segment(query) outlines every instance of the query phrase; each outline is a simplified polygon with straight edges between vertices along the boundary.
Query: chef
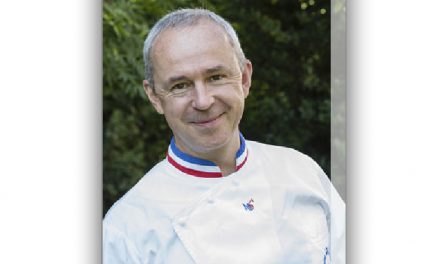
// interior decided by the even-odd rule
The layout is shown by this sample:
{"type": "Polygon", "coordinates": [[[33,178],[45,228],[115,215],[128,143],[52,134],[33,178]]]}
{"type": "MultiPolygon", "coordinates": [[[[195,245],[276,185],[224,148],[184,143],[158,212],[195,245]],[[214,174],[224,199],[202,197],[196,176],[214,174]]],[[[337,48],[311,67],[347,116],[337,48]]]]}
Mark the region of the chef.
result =
{"type": "Polygon", "coordinates": [[[229,23],[213,12],[203,9],[179,9],[168,14],[158,21],[150,31],[144,45],[144,57],[146,72],[143,85],[150,102],[158,113],[164,116],[173,134],[167,152],[166,158],[154,167],[108,211],[103,223],[103,260],[104,264],[117,263],[198,263],[253,263],[345,263],[345,205],[323,171],[311,158],[291,148],[269,145],[248,140],[240,133],[239,124],[243,114],[245,100],[250,91],[253,66],[243,53],[236,33],[229,23]]]}

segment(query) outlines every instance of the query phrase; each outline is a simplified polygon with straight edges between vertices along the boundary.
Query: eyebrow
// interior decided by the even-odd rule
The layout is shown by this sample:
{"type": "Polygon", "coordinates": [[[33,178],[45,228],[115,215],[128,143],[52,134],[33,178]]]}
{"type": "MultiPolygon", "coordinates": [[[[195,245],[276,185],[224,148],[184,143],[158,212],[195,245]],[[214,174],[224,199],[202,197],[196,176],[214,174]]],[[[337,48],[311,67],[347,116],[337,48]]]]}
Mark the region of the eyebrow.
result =
{"type": "MultiPolygon", "coordinates": [[[[216,66],[209,68],[204,71],[207,74],[209,74],[224,70],[228,70],[222,65],[216,65],[216,66]]],[[[173,76],[168,79],[168,82],[169,84],[184,80],[188,80],[189,78],[185,75],[180,75],[178,76],[173,76]]]]}
{"type": "Polygon", "coordinates": [[[222,65],[218,65],[211,68],[208,68],[205,72],[209,74],[210,73],[212,73],[217,72],[223,70],[227,70],[225,69],[227,68],[222,65]]]}
{"type": "Polygon", "coordinates": [[[188,80],[188,77],[184,75],[179,75],[181,76],[170,77],[168,80],[168,82],[169,84],[184,80],[188,80]]]}

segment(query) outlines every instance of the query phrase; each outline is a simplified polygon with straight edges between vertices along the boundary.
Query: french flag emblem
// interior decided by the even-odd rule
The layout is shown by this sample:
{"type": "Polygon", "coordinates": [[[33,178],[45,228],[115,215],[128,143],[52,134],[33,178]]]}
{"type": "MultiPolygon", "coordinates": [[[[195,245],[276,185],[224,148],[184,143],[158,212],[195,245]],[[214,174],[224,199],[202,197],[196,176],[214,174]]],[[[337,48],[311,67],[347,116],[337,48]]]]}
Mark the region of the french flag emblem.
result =
{"type": "Polygon", "coordinates": [[[243,202],[242,206],[243,205],[245,210],[248,211],[253,211],[254,207],[253,202],[255,201],[251,198],[248,203],[244,204],[243,202]]]}

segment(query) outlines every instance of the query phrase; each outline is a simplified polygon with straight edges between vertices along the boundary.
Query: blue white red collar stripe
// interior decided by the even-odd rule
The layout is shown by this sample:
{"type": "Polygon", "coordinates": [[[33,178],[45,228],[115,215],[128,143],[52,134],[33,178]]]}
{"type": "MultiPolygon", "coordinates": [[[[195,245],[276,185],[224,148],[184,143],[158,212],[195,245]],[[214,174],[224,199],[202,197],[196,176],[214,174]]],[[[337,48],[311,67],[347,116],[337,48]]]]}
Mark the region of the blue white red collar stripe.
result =
{"type": "MultiPolygon", "coordinates": [[[[168,162],[176,168],[181,171],[189,175],[198,177],[213,178],[217,178],[222,177],[221,170],[215,163],[211,161],[198,158],[185,153],[178,149],[175,142],[173,137],[168,149],[167,158],[168,162]]],[[[248,154],[244,137],[240,133],[240,147],[236,154],[236,169],[237,171],[246,163],[248,154]]]]}

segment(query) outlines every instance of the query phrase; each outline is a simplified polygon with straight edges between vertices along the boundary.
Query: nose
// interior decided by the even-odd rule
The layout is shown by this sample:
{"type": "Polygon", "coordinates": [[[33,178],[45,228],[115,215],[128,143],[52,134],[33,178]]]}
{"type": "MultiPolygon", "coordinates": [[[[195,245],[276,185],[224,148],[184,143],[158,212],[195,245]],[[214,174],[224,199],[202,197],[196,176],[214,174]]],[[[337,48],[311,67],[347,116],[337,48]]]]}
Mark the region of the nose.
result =
{"type": "Polygon", "coordinates": [[[195,85],[194,93],[192,102],[192,106],[196,109],[201,110],[206,110],[210,108],[214,102],[214,98],[208,89],[207,85],[203,82],[196,82],[195,85]]]}

